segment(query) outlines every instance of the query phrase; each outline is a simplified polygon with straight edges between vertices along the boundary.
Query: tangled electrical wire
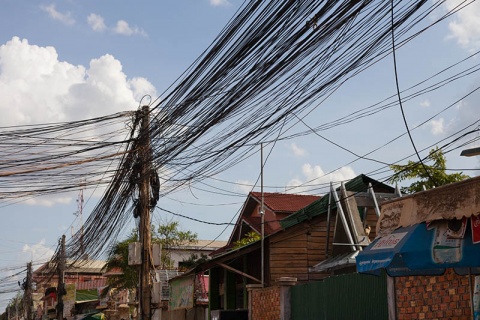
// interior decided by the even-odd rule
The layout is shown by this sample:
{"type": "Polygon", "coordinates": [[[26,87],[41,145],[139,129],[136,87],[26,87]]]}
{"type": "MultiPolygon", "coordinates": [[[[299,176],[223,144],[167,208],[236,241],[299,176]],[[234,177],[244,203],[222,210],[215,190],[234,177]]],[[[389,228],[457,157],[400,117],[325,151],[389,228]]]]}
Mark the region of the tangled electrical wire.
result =
{"type": "MultiPolygon", "coordinates": [[[[98,257],[108,249],[126,224],[136,212],[138,204],[138,182],[146,173],[155,178],[151,192],[154,199],[164,196],[185,185],[226,170],[248,156],[259,143],[279,134],[287,124],[297,122],[301,115],[314,108],[347,81],[391,53],[390,33],[395,32],[397,49],[428,28],[413,32],[414,28],[422,23],[430,13],[445,1],[430,2],[426,0],[393,1],[394,14],[392,23],[391,3],[377,0],[351,1],[273,0],[269,1],[246,1],[210,46],[164,94],[160,101],[151,104],[148,131],[151,153],[147,158],[142,153],[140,122],[145,115],[139,111],[76,122],[32,127],[6,128],[0,132],[2,146],[0,168],[0,200],[15,201],[20,198],[57,193],[77,189],[82,185],[104,185],[106,190],[86,221],[81,236],[72,237],[67,244],[67,257],[81,259],[86,253],[91,258],[98,257]],[[148,172],[139,171],[146,163],[152,166],[148,172]],[[122,123],[128,123],[129,132],[124,139],[125,133],[122,123]]],[[[355,116],[365,116],[391,106],[390,102],[375,109],[365,110],[355,116]]],[[[345,117],[337,123],[352,121],[353,117],[345,117]]],[[[307,131],[318,131],[326,127],[317,127],[307,131]]],[[[439,21],[452,13],[448,11],[439,21]]]]}

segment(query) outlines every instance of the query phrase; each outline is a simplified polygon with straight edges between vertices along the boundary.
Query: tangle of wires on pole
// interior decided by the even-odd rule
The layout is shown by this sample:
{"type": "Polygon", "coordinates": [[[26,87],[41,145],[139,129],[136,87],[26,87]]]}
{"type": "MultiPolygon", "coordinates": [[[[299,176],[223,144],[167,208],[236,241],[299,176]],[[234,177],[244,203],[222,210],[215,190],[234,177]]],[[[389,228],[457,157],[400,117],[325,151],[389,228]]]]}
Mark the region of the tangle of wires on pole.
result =
{"type": "MultiPolygon", "coordinates": [[[[438,22],[453,13],[447,12],[432,22],[427,22],[430,13],[445,1],[432,2],[425,0],[394,1],[395,11],[392,15],[390,2],[370,0],[356,1],[273,0],[269,1],[246,1],[209,47],[159,99],[151,103],[149,131],[152,159],[143,159],[140,154],[139,112],[128,112],[82,121],[34,126],[1,128],[0,201],[6,205],[27,198],[101,186],[106,187],[103,195],[86,220],[80,237],[73,237],[67,244],[67,256],[78,260],[87,255],[91,259],[101,256],[115,240],[136,210],[138,194],[136,184],[142,173],[137,169],[146,161],[152,161],[153,195],[156,199],[227,170],[256,152],[260,142],[273,142],[319,131],[368,116],[396,105],[393,98],[331,122],[294,134],[287,134],[285,128],[302,120],[302,115],[317,107],[347,81],[388,56],[392,51],[390,36],[395,33],[396,49],[400,48],[438,22]],[[430,25],[417,31],[413,29],[421,23],[430,25]]],[[[436,82],[404,97],[404,101],[456,80],[453,76],[436,82]]],[[[475,71],[466,69],[455,75],[461,77],[475,71]]],[[[367,156],[349,152],[359,157],[367,156]]]]}

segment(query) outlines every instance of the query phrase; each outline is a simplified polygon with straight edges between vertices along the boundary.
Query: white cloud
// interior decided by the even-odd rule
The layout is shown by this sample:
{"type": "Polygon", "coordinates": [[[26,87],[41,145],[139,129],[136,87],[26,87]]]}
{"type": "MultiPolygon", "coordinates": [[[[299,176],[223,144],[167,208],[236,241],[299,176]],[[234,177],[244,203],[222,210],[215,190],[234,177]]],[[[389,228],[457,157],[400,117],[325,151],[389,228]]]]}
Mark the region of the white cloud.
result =
{"type": "Polygon", "coordinates": [[[444,119],[442,118],[439,119],[430,121],[431,133],[434,135],[439,135],[444,133],[446,129],[444,123],[444,119]]]}
{"type": "Polygon", "coordinates": [[[235,181],[236,185],[235,184],[234,190],[242,193],[247,194],[251,191],[252,191],[253,185],[254,184],[250,181],[246,180],[239,180],[235,181]]]}
{"type": "Polygon", "coordinates": [[[336,171],[328,174],[325,173],[322,168],[318,165],[313,166],[307,163],[302,166],[302,178],[297,177],[291,180],[287,184],[287,189],[289,192],[302,193],[312,193],[311,190],[314,193],[323,192],[325,191],[325,183],[327,186],[329,182],[338,182],[348,180],[357,176],[351,167],[343,167],[336,171]],[[321,188],[320,190],[315,188],[321,188]]]}
{"type": "Polygon", "coordinates": [[[59,61],[55,48],[30,45],[26,39],[22,40],[15,37],[0,47],[0,110],[4,116],[0,118],[0,126],[46,123],[84,119],[127,110],[135,110],[142,95],[149,94],[156,97],[156,92],[153,85],[143,78],[128,79],[123,72],[121,63],[109,54],[96,59],[92,59],[89,66],[73,65],[67,62],[59,61]]]}
{"type": "Polygon", "coordinates": [[[54,255],[54,251],[50,248],[44,245],[46,243],[45,239],[42,239],[39,243],[32,245],[25,244],[22,249],[22,254],[27,261],[45,261],[49,259],[54,255]]]}
{"type": "Polygon", "coordinates": [[[450,33],[449,38],[455,38],[459,44],[465,48],[472,50],[478,50],[480,47],[480,19],[477,18],[480,16],[480,2],[475,2],[471,3],[465,7],[466,2],[462,0],[445,1],[445,8],[450,11],[455,9],[457,6],[461,7],[465,6],[453,16],[452,20],[449,24],[450,33]]]}
{"type": "Polygon", "coordinates": [[[87,22],[88,24],[92,29],[93,30],[97,32],[101,32],[105,30],[106,28],[103,17],[99,15],[92,13],[87,18],[87,22]]]}
{"type": "Polygon", "coordinates": [[[420,105],[422,107],[430,107],[431,105],[430,101],[427,99],[422,101],[421,100],[420,105]]]}
{"type": "Polygon", "coordinates": [[[56,196],[58,197],[42,197],[25,200],[27,201],[23,202],[28,205],[35,206],[52,207],[57,204],[69,204],[73,201],[71,197],[60,197],[56,196]]]}
{"type": "Polygon", "coordinates": [[[307,153],[305,149],[298,147],[295,143],[291,143],[290,147],[294,155],[298,157],[302,157],[306,155],[307,153]]]}
{"type": "Polygon", "coordinates": [[[230,2],[227,0],[210,0],[210,4],[213,6],[225,6],[230,5],[230,2]]]}
{"type": "MultiPolygon", "coordinates": [[[[15,38],[0,46],[0,111],[2,115],[0,119],[0,126],[27,125],[43,123],[50,123],[92,118],[129,110],[136,110],[143,95],[148,94],[153,97],[157,96],[154,86],[144,78],[138,77],[129,79],[123,72],[121,63],[110,55],[105,55],[99,58],[91,60],[89,66],[75,65],[59,60],[55,48],[30,45],[26,39],[22,40],[15,38]]],[[[77,196],[72,194],[59,195],[33,198],[26,201],[27,204],[51,207],[58,204],[69,204],[77,196]]],[[[116,132],[116,127],[102,128],[92,128],[95,132],[81,132],[86,137],[105,137],[106,131],[116,132]]],[[[102,172],[105,168],[98,167],[97,171],[102,172]]],[[[104,189],[97,188],[96,194],[104,189]]],[[[122,129],[124,124],[118,124],[122,129]]]]}
{"type": "Polygon", "coordinates": [[[44,11],[47,12],[52,19],[59,21],[67,25],[71,25],[75,24],[75,20],[71,17],[71,13],[70,12],[62,13],[56,10],[55,5],[53,4],[47,5],[49,6],[43,5],[39,7],[44,11]]]}
{"type": "Polygon", "coordinates": [[[127,36],[138,35],[146,36],[146,34],[143,29],[141,29],[137,27],[130,27],[128,23],[129,22],[127,22],[123,20],[119,20],[117,23],[115,29],[114,27],[114,32],[118,34],[127,36]]]}

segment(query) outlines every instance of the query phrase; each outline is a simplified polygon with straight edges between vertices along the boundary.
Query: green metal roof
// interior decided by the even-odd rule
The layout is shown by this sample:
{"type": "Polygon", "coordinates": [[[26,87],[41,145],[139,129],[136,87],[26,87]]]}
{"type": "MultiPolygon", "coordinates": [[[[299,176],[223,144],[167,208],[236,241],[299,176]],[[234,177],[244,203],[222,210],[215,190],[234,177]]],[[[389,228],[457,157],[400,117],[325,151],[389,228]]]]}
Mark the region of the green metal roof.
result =
{"type": "MultiPolygon", "coordinates": [[[[302,209],[292,214],[285,218],[280,222],[283,229],[288,228],[322,214],[326,214],[328,210],[328,203],[329,197],[325,196],[302,209]]],[[[375,192],[380,192],[391,193],[396,192],[394,188],[371,178],[363,174],[361,174],[344,184],[347,191],[358,192],[368,192],[368,184],[371,183],[375,192]]],[[[336,208],[336,205],[332,198],[332,208],[336,208]]]]}

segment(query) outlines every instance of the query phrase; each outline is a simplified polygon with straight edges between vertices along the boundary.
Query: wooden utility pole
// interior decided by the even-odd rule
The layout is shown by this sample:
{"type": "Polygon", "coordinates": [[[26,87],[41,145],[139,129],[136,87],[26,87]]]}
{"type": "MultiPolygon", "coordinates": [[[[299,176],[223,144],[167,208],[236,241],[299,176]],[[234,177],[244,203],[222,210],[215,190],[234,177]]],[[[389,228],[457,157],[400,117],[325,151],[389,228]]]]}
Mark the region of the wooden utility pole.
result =
{"type": "Polygon", "coordinates": [[[33,301],[32,296],[33,296],[32,287],[32,262],[28,262],[30,263],[27,263],[27,275],[26,279],[25,296],[25,302],[26,320],[32,320],[32,305],[33,301]]]}
{"type": "Polygon", "coordinates": [[[142,106],[142,118],[141,127],[139,135],[140,143],[141,147],[139,160],[141,164],[141,168],[139,188],[140,222],[140,241],[142,244],[142,263],[140,271],[140,320],[151,320],[151,294],[150,273],[152,267],[150,249],[151,251],[151,230],[150,207],[150,182],[152,155],[150,140],[149,126],[150,120],[148,106],[142,106]]]}
{"type": "Polygon", "coordinates": [[[57,266],[58,277],[57,294],[57,305],[56,309],[57,313],[57,320],[63,320],[63,314],[64,308],[63,299],[63,295],[65,295],[65,284],[64,280],[66,265],[65,239],[65,235],[62,235],[60,246],[60,252],[58,257],[57,266]]]}

